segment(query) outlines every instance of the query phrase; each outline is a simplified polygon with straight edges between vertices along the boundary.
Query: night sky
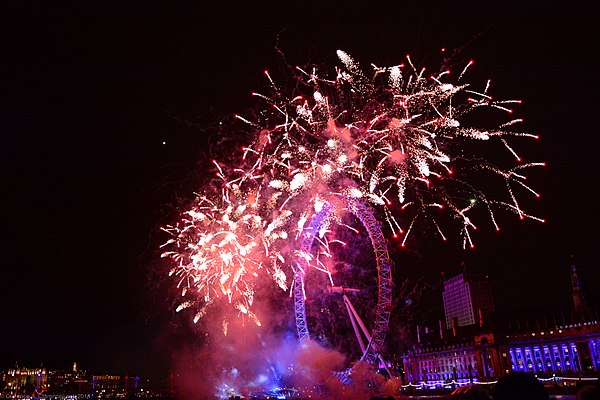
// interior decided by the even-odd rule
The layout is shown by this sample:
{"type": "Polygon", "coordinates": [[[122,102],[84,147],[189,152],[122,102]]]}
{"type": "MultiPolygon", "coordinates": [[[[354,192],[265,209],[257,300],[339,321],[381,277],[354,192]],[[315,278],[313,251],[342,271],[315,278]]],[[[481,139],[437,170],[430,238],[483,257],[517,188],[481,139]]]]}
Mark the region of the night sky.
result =
{"type": "Polygon", "coordinates": [[[573,253],[590,291],[600,292],[597,246],[599,161],[598,156],[598,21],[556,13],[552,18],[469,16],[457,12],[407,11],[401,8],[380,10],[384,17],[357,13],[347,16],[341,11],[317,18],[301,12],[278,15],[273,10],[260,13],[233,8],[201,13],[132,16],[128,9],[101,10],[96,17],[76,9],[56,10],[45,4],[2,27],[2,110],[0,248],[0,369],[19,365],[65,368],[72,362],[96,372],[159,374],[168,371],[172,313],[157,248],[164,238],[158,228],[173,219],[177,198],[188,198],[210,168],[206,127],[254,105],[250,92],[265,88],[264,69],[279,68],[276,41],[290,63],[335,62],[335,49],[344,49],[364,66],[399,64],[408,53],[417,65],[435,65],[443,47],[459,63],[476,60],[468,81],[479,84],[492,77],[492,95],[523,100],[514,115],[525,118],[524,130],[541,135],[542,140],[516,145],[527,161],[547,161],[548,167],[531,175],[531,184],[543,194],[539,200],[527,202],[528,210],[549,220],[546,224],[516,221],[516,216],[502,215],[500,233],[480,228],[475,237],[477,248],[466,252],[435,243],[401,257],[409,275],[433,279],[458,273],[462,259],[469,270],[489,273],[498,307],[507,309],[569,301],[568,270],[573,253]]]}

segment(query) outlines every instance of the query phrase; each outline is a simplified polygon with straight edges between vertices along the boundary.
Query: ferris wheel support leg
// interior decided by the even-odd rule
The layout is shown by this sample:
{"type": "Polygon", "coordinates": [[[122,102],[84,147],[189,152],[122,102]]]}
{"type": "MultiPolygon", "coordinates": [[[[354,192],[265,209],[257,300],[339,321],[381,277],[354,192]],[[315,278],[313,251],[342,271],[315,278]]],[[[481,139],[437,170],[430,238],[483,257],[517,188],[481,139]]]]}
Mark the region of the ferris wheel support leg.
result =
{"type": "Polygon", "coordinates": [[[371,335],[360,316],[359,316],[354,307],[346,295],[343,295],[343,299],[347,307],[349,307],[354,317],[360,326],[363,333],[369,342],[370,340],[371,342],[371,335]]]}
{"type": "Polygon", "coordinates": [[[359,330],[356,319],[349,305],[345,300],[345,305],[348,312],[350,320],[352,324],[356,338],[359,343],[363,355],[366,350],[366,346],[364,342],[363,338],[359,330]]]}
{"type": "MultiPolygon", "coordinates": [[[[371,341],[371,335],[364,323],[358,314],[347,296],[343,294],[344,303],[345,303],[349,313],[351,313],[351,321],[360,344],[363,352],[365,351],[364,344],[356,328],[356,320],[360,326],[364,334],[368,341],[371,341]]],[[[386,362],[378,351],[377,355],[380,362],[388,373],[390,377],[392,376],[391,372],[388,367],[386,362]]]]}

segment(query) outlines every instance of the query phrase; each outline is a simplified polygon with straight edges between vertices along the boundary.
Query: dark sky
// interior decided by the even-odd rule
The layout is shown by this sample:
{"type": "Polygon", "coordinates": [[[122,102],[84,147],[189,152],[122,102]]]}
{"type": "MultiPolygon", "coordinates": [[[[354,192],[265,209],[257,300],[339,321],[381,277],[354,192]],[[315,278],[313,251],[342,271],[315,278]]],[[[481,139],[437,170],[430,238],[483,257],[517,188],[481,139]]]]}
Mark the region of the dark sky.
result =
{"type": "Polygon", "coordinates": [[[208,169],[205,134],[199,127],[252,106],[251,91],[264,87],[263,70],[277,65],[276,38],[281,31],[280,46],[292,64],[309,60],[333,62],[336,48],[344,49],[363,64],[392,65],[409,53],[417,64],[436,63],[440,49],[460,49],[456,61],[476,60],[472,78],[493,78],[492,92],[499,97],[521,98],[525,103],[515,112],[526,119],[525,129],[542,135],[542,141],[519,147],[527,159],[548,161],[548,168],[532,177],[532,185],[543,194],[530,210],[548,219],[547,224],[515,223],[512,216],[502,216],[502,232],[477,232],[477,248],[469,252],[431,246],[401,267],[412,268],[422,262],[427,279],[460,272],[459,259],[466,259],[468,269],[490,273],[498,306],[508,308],[568,301],[568,257],[574,253],[590,290],[600,292],[597,251],[598,119],[599,110],[597,69],[598,23],[591,18],[558,14],[550,18],[518,16],[480,16],[389,8],[376,15],[333,12],[329,17],[229,9],[214,12],[136,16],[121,9],[103,11],[92,17],[90,10],[54,10],[47,3],[2,27],[2,90],[5,100],[2,111],[0,248],[2,252],[0,276],[0,369],[19,363],[61,368],[74,361],[97,372],[151,373],[167,371],[171,310],[164,290],[160,288],[156,246],[162,241],[158,228],[169,220],[176,196],[189,196],[195,188],[188,186],[208,169]]]}

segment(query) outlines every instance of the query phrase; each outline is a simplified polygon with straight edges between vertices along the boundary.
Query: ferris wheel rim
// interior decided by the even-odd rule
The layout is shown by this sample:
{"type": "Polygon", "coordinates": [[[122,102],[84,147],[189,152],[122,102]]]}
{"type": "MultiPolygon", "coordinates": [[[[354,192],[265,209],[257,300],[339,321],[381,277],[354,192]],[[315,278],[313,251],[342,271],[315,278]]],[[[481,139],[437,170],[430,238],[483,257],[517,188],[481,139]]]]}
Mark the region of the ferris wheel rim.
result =
{"type": "MultiPolygon", "coordinates": [[[[387,332],[391,310],[393,282],[391,276],[391,267],[392,263],[388,252],[386,240],[383,234],[381,225],[375,217],[374,212],[370,206],[360,199],[347,196],[340,196],[347,210],[359,219],[367,232],[375,255],[378,278],[378,298],[374,321],[372,327],[371,337],[360,359],[370,364],[374,364],[378,359],[382,350],[387,332]]],[[[314,213],[300,243],[300,250],[294,261],[295,270],[293,284],[294,310],[299,341],[310,341],[310,333],[306,318],[304,283],[304,276],[308,267],[308,259],[302,255],[309,254],[313,244],[315,236],[324,222],[334,210],[334,206],[326,202],[319,211],[314,213]]]]}

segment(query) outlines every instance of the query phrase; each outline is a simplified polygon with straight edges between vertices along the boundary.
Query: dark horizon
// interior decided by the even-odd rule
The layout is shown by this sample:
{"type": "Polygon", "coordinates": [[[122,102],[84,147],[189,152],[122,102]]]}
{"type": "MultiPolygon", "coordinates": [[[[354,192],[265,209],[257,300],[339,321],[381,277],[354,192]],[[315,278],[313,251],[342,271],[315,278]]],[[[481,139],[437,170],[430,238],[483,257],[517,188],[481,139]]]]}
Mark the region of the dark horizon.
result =
{"type": "Polygon", "coordinates": [[[205,171],[211,169],[205,127],[255,105],[250,93],[265,86],[263,70],[280,68],[276,42],[292,65],[333,61],[337,48],[346,50],[363,66],[396,64],[408,53],[417,65],[435,66],[442,47],[454,53],[457,64],[474,59],[471,83],[481,84],[492,78],[491,92],[499,97],[523,99],[514,114],[525,119],[524,131],[541,134],[541,140],[517,145],[526,161],[546,161],[549,166],[531,176],[531,185],[542,193],[541,199],[525,202],[532,213],[546,219],[548,223],[522,222],[510,214],[499,217],[501,232],[482,224],[475,237],[476,249],[467,251],[428,239],[397,256],[397,276],[422,277],[433,285],[443,270],[447,277],[460,273],[462,259],[470,271],[489,274],[498,308],[509,309],[569,302],[569,260],[573,254],[590,293],[600,293],[594,233],[599,221],[594,202],[599,165],[595,146],[598,82],[595,78],[597,57],[590,43],[599,35],[595,20],[572,16],[542,19],[529,17],[483,18],[415,14],[412,18],[309,17],[248,16],[237,15],[204,15],[181,17],[37,17],[15,20],[4,36],[4,77],[10,104],[3,110],[6,122],[1,160],[3,184],[0,247],[4,255],[0,289],[3,327],[0,339],[0,370],[13,365],[67,367],[75,360],[82,368],[98,372],[163,376],[169,371],[172,351],[186,346],[185,335],[175,334],[183,320],[169,303],[166,273],[157,248],[164,238],[158,227],[173,220],[178,199],[190,199],[205,171]]]}

